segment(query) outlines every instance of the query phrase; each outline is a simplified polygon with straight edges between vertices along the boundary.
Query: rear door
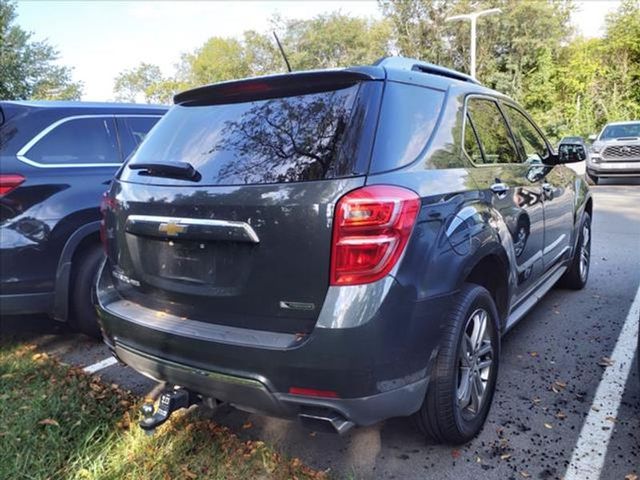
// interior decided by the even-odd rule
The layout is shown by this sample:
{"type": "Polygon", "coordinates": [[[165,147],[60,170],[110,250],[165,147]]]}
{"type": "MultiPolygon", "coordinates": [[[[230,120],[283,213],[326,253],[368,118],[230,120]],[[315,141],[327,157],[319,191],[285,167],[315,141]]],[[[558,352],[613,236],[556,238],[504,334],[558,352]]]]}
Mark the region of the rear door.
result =
{"type": "Polygon", "coordinates": [[[543,264],[544,220],[541,181],[531,172],[535,166],[523,161],[497,102],[493,98],[472,96],[467,99],[466,118],[464,130],[464,149],[476,167],[472,170],[473,176],[489,197],[493,208],[497,211],[509,232],[510,255],[517,266],[517,281],[516,296],[521,299],[543,273],[543,264]]]}
{"type": "Polygon", "coordinates": [[[113,214],[108,213],[109,256],[115,284],[122,296],[145,307],[204,322],[273,331],[306,332],[314,326],[329,284],[331,237],[334,205],[343,194],[364,184],[380,97],[381,83],[376,81],[305,83],[311,92],[268,91],[262,94],[261,82],[252,84],[248,94],[226,101],[228,94],[176,106],[160,121],[123,170],[112,191],[115,198],[113,214]],[[187,178],[168,171],[165,164],[174,164],[186,161],[194,173],[187,178]]]}
{"type": "Polygon", "coordinates": [[[574,221],[574,204],[575,192],[573,171],[562,165],[554,166],[543,166],[543,161],[550,156],[550,151],[542,135],[530,120],[516,107],[505,103],[504,110],[507,116],[522,155],[527,163],[531,165],[532,173],[536,174],[542,186],[545,223],[544,232],[544,244],[543,255],[545,271],[550,269],[569,256],[571,251],[574,221]]]}

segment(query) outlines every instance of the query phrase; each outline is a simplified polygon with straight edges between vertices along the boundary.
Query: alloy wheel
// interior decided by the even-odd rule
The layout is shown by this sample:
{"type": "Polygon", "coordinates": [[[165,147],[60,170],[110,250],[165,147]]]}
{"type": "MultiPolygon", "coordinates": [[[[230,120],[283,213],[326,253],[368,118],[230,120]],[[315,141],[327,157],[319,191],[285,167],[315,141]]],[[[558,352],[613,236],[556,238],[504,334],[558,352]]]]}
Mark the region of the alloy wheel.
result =
{"type": "Polygon", "coordinates": [[[481,308],[474,311],[469,317],[464,328],[458,362],[457,405],[463,416],[468,419],[476,416],[481,410],[486,397],[487,389],[493,366],[494,354],[491,339],[491,328],[490,319],[486,310],[481,308]]]}
{"type": "Polygon", "coordinates": [[[586,281],[587,274],[589,269],[590,251],[590,226],[588,222],[584,222],[582,229],[582,243],[580,249],[580,254],[579,269],[580,277],[583,282],[586,281]]]}

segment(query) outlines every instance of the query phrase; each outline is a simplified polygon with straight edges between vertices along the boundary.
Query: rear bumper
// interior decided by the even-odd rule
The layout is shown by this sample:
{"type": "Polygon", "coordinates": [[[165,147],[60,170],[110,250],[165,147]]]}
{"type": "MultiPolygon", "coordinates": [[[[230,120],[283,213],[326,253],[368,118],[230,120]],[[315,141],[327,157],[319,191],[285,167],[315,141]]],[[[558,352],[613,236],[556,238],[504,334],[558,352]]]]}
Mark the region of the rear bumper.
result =
{"type": "Polygon", "coordinates": [[[345,399],[334,398],[304,397],[282,393],[272,392],[266,384],[255,379],[208,370],[202,370],[149,355],[117,343],[113,349],[117,357],[122,361],[144,375],[158,381],[166,381],[199,393],[207,397],[230,403],[241,410],[264,413],[285,418],[294,418],[302,414],[324,410],[337,413],[344,418],[358,425],[370,425],[386,418],[408,415],[418,410],[424,397],[428,383],[428,378],[424,378],[416,382],[394,390],[365,397],[345,399]]]}
{"type": "MultiPolygon", "coordinates": [[[[141,373],[156,380],[183,386],[202,395],[230,403],[241,409],[285,417],[296,417],[310,408],[323,408],[339,414],[358,425],[369,425],[390,417],[410,415],[419,409],[426,392],[432,364],[437,354],[442,322],[451,300],[447,296],[420,302],[407,302],[405,289],[392,279],[384,297],[372,313],[365,294],[367,321],[351,328],[338,328],[345,322],[334,322],[335,328],[317,325],[313,332],[301,338],[291,334],[244,329],[194,321],[151,310],[121,298],[113,285],[110,275],[104,267],[99,277],[95,300],[106,342],[122,361],[141,373]],[[290,387],[306,388],[335,392],[336,398],[289,394],[290,387]]],[[[323,311],[354,311],[358,303],[351,298],[347,309],[330,308],[325,304],[323,311]]],[[[337,301],[330,294],[325,302],[337,301]]]]}

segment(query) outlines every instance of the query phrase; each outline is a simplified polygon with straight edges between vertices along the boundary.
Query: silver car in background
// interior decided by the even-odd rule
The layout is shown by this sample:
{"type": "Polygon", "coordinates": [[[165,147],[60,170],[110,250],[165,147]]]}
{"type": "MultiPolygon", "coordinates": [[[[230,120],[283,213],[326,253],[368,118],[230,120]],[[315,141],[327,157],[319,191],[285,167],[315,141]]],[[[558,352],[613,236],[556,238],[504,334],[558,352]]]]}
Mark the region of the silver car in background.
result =
{"type": "Polygon", "coordinates": [[[593,136],[588,137],[593,141],[587,160],[585,177],[588,183],[597,184],[600,178],[613,177],[640,177],[640,120],[610,123],[605,126],[597,137],[593,136]]]}

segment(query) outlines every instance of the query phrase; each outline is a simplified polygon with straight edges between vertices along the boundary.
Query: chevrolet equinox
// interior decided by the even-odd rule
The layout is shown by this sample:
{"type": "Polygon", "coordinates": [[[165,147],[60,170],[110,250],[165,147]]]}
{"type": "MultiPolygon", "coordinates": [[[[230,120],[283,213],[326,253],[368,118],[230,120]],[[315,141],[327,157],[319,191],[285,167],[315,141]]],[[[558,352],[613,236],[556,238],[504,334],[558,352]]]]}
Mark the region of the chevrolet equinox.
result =
{"type": "Polygon", "coordinates": [[[466,442],[480,431],[490,409],[498,371],[501,337],[557,283],[578,290],[588,281],[592,200],[586,183],[563,164],[585,159],[582,145],[563,144],[557,153],[518,104],[461,73],[411,59],[392,57],[368,66],[326,71],[301,72],[213,84],[183,92],[114,180],[102,206],[106,260],[97,281],[95,297],[105,341],[119,359],[143,374],[170,385],[160,404],[160,417],[195,400],[216,404],[224,402],[246,411],[299,419],[309,427],[343,433],[355,425],[369,425],[390,417],[414,415],[420,429],[432,440],[454,444],[466,442]],[[173,402],[177,391],[188,392],[190,401],[173,402]]]}

